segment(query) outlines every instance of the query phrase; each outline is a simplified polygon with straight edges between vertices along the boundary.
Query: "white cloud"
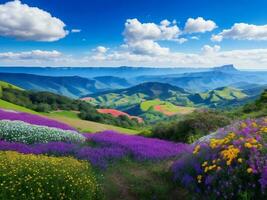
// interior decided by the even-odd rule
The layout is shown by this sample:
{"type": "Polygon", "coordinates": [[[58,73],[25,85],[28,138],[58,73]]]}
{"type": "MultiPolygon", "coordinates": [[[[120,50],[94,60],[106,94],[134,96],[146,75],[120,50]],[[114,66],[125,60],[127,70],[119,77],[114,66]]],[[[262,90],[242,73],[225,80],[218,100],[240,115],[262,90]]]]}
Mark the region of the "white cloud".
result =
{"type": "Polygon", "coordinates": [[[110,50],[105,53],[95,53],[82,57],[65,55],[57,51],[46,51],[36,50],[24,52],[4,52],[0,53],[0,65],[37,66],[119,66],[123,65],[134,66],[143,66],[164,67],[168,66],[175,67],[198,67],[217,66],[231,63],[240,68],[254,67],[260,69],[267,69],[267,49],[249,49],[225,51],[220,50],[220,47],[216,45],[212,46],[205,45],[199,53],[189,53],[166,51],[161,54],[138,54],[128,51],[128,46],[126,49],[122,48],[121,50],[110,50]]]}
{"type": "Polygon", "coordinates": [[[197,36],[192,36],[191,39],[194,40],[199,40],[199,37],[197,36]]]}
{"type": "Polygon", "coordinates": [[[72,29],[71,32],[73,33],[77,33],[81,32],[81,29],[72,29]]]}
{"type": "Polygon", "coordinates": [[[223,38],[221,35],[215,35],[213,34],[211,38],[211,41],[216,42],[221,42],[223,38]]]}
{"type": "Polygon", "coordinates": [[[18,52],[10,52],[0,53],[0,59],[13,60],[11,59],[20,60],[50,60],[61,57],[62,54],[59,52],[55,50],[51,51],[33,50],[32,51],[18,52]]]}
{"type": "Polygon", "coordinates": [[[221,47],[217,45],[212,46],[206,45],[204,45],[201,50],[202,50],[203,54],[209,54],[216,53],[216,52],[220,51],[221,47]]]}
{"type": "Polygon", "coordinates": [[[15,38],[21,40],[44,41],[55,41],[65,37],[68,33],[68,31],[64,30],[65,25],[60,19],[51,16],[51,14],[47,12],[36,7],[30,7],[26,4],[22,4],[19,0],[14,0],[16,1],[11,1],[4,4],[0,5],[0,36],[10,37],[15,38]]]}
{"type": "Polygon", "coordinates": [[[171,23],[167,20],[165,20],[161,21],[160,25],[158,25],[154,23],[142,23],[137,20],[139,19],[128,19],[125,24],[125,28],[123,34],[124,36],[126,41],[130,42],[134,41],[147,40],[170,40],[174,39],[178,37],[180,33],[180,30],[177,25],[171,25],[171,23]]]}
{"type": "Polygon", "coordinates": [[[108,50],[109,49],[103,46],[97,46],[99,47],[95,47],[97,48],[93,50],[97,53],[105,54],[103,53],[106,53],[108,50]]]}
{"type": "Polygon", "coordinates": [[[195,19],[191,18],[188,19],[185,25],[184,31],[187,33],[201,33],[208,32],[213,30],[218,27],[217,26],[216,23],[211,20],[206,20],[201,17],[199,17],[195,19]]]}
{"type": "Polygon", "coordinates": [[[129,43],[128,45],[128,49],[134,54],[143,55],[163,55],[168,53],[170,49],[162,47],[157,43],[151,40],[144,40],[142,41],[138,41],[133,43],[129,43]]]}
{"type": "Polygon", "coordinates": [[[150,54],[138,54],[127,51],[112,51],[104,56],[98,57],[88,57],[84,59],[82,65],[86,66],[90,65],[99,66],[118,66],[122,65],[137,66],[143,66],[164,67],[168,66],[177,67],[198,67],[217,66],[231,63],[240,68],[247,68],[252,67],[266,69],[267,63],[267,49],[252,49],[240,50],[222,51],[219,45],[214,46],[204,45],[199,53],[191,53],[175,52],[167,51],[160,55],[150,54]]]}
{"type": "Polygon", "coordinates": [[[125,28],[123,32],[125,44],[123,45],[125,50],[127,50],[133,54],[156,55],[161,55],[165,54],[169,52],[169,48],[161,47],[158,41],[174,41],[179,43],[183,43],[188,40],[184,38],[178,38],[181,32],[177,25],[173,22],[171,22],[166,19],[161,21],[159,25],[152,23],[142,23],[136,19],[128,19],[125,24],[125,28]]]}
{"type": "Polygon", "coordinates": [[[217,41],[219,42],[226,38],[228,38],[236,40],[259,40],[257,41],[263,40],[267,40],[267,25],[257,25],[242,23],[235,23],[230,29],[226,29],[216,35],[213,35],[211,39],[213,41],[217,41]]]}
{"type": "Polygon", "coordinates": [[[188,39],[184,38],[178,38],[173,40],[177,42],[180,44],[182,44],[188,41],[188,39]]]}

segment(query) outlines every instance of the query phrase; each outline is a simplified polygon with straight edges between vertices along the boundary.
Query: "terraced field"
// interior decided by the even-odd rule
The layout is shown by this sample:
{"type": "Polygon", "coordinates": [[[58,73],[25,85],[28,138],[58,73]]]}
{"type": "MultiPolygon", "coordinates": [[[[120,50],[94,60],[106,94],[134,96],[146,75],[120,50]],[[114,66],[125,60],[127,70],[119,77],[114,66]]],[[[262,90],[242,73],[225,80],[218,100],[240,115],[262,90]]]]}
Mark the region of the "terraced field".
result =
{"type": "Polygon", "coordinates": [[[162,113],[167,116],[170,116],[178,114],[188,114],[192,112],[195,108],[190,107],[178,106],[175,105],[169,102],[157,100],[151,100],[143,102],[140,105],[141,110],[145,112],[150,111],[148,110],[157,111],[161,113],[162,113]]]}

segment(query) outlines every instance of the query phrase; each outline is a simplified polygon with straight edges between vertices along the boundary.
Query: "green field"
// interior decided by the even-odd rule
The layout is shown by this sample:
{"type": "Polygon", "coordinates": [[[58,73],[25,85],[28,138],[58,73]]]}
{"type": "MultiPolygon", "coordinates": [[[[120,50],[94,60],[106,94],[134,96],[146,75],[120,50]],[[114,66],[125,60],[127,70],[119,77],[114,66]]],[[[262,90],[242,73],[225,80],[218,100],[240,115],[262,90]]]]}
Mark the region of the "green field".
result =
{"type": "Polygon", "coordinates": [[[0,108],[13,110],[32,114],[41,115],[48,117],[48,118],[63,122],[73,127],[82,132],[92,133],[99,132],[107,130],[112,130],[127,134],[137,134],[140,132],[138,131],[119,127],[111,125],[103,124],[95,122],[84,120],[79,119],[77,113],[69,111],[58,111],[50,113],[39,113],[21,106],[16,105],[5,101],[1,99],[0,100],[0,108]]]}
{"type": "Polygon", "coordinates": [[[44,115],[52,119],[63,122],[75,128],[81,132],[88,133],[92,133],[99,132],[107,130],[112,130],[123,133],[128,134],[137,134],[140,132],[139,131],[115,126],[106,124],[99,123],[91,121],[83,120],[78,117],[77,113],[76,113],[69,111],[55,111],[57,112],[45,113],[41,113],[44,115]]]}
{"type": "Polygon", "coordinates": [[[140,106],[141,110],[145,112],[149,110],[150,108],[154,106],[159,105],[163,102],[159,100],[147,100],[149,101],[145,101],[140,104],[140,106]]]}
{"type": "Polygon", "coordinates": [[[166,115],[183,114],[188,114],[190,113],[195,109],[191,107],[177,106],[169,102],[157,100],[150,100],[148,101],[142,102],[140,105],[141,110],[145,112],[149,111],[150,110],[157,111],[162,113],[166,115]]]}

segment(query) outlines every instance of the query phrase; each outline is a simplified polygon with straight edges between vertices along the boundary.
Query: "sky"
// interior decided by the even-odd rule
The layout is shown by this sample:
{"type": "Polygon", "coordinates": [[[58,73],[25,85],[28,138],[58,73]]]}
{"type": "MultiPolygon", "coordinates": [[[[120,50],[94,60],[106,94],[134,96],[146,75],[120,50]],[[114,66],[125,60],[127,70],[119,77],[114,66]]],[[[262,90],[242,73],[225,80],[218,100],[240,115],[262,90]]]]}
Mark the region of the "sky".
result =
{"type": "Polygon", "coordinates": [[[100,66],[173,67],[205,67],[218,66],[226,64],[232,64],[241,69],[262,69],[267,70],[267,1],[263,0],[181,0],[87,0],[16,0],[12,1],[0,0],[0,66],[96,66],[100,66]]]}

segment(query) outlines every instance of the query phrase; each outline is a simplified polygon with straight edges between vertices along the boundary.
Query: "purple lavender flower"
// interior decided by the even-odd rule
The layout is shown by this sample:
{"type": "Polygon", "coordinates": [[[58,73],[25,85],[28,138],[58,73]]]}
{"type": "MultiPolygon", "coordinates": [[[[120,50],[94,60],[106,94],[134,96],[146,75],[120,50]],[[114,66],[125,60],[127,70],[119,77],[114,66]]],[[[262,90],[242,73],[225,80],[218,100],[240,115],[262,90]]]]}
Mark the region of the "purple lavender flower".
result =
{"type": "Polygon", "coordinates": [[[45,126],[57,128],[65,130],[75,130],[74,128],[68,125],[61,122],[37,115],[35,115],[27,113],[19,112],[10,110],[6,110],[0,109],[0,120],[10,120],[14,121],[16,120],[25,122],[36,125],[40,125],[45,126]]]}

